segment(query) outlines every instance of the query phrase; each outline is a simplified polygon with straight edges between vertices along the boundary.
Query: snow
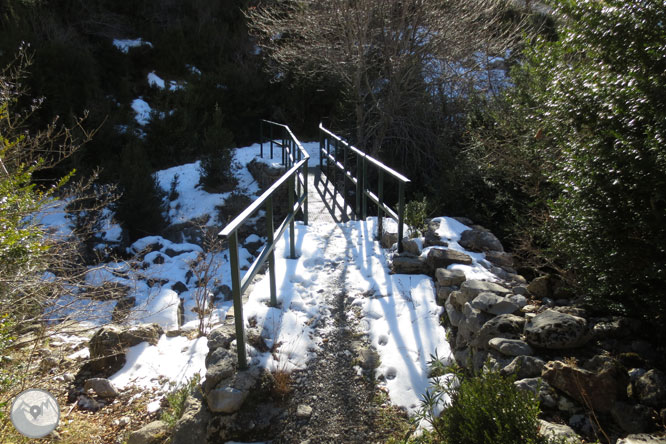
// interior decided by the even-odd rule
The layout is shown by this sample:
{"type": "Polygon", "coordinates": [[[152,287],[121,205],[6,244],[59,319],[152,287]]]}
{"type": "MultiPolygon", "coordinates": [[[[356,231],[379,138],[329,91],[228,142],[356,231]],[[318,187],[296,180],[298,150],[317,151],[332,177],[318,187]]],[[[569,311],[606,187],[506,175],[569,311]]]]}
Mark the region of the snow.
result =
{"type": "Polygon", "coordinates": [[[151,112],[152,110],[149,104],[141,98],[133,99],[131,106],[135,113],[135,119],[139,125],[143,126],[147,125],[150,121],[151,117],[151,112]]]}
{"type": "Polygon", "coordinates": [[[165,82],[163,79],[156,75],[154,71],[151,71],[147,76],[147,78],[149,86],[153,86],[158,88],[160,89],[164,89],[165,87],[165,82]]]}
{"type": "Polygon", "coordinates": [[[152,48],[153,44],[140,38],[136,39],[114,39],[113,44],[117,49],[126,54],[128,53],[131,48],[139,47],[144,45],[148,46],[152,48]]]}

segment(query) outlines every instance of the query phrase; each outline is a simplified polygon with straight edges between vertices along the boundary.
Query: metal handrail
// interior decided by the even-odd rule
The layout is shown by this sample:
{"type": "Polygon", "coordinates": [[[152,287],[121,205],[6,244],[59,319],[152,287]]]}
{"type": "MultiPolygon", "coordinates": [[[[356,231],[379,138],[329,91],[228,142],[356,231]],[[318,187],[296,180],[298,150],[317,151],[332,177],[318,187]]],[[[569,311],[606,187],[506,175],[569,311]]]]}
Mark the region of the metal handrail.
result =
{"type": "Polygon", "coordinates": [[[367,217],[367,198],[377,205],[378,225],[378,236],[381,237],[383,230],[383,218],[384,212],[398,223],[398,251],[403,252],[402,242],[405,205],[405,185],[411,182],[408,178],[350,144],[340,137],[328,130],[320,123],[319,127],[320,133],[320,168],[323,168],[323,162],[325,158],[327,166],[334,165],[333,180],[335,185],[335,170],[341,170],[344,177],[342,195],[346,202],[346,192],[347,180],[355,185],[355,194],[356,200],[355,214],[363,220],[367,217]],[[397,212],[384,202],[384,174],[388,175],[398,182],[398,205],[397,212]],[[368,165],[375,167],[378,172],[377,194],[373,193],[369,186],[368,181],[367,169],[368,165]],[[351,170],[349,156],[351,152],[356,158],[356,174],[358,175],[360,158],[360,177],[354,176],[351,170]],[[338,149],[341,145],[343,149],[343,162],[339,162],[338,149]],[[335,152],[331,155],[331,141],[335,152]]]}
{"type": "Polygon", "coordinates": [[[297,213],[302,210],[304,224],[308,224],[308,193],[307,176],[309,155],[291,131],[288,126],[268,121],[262,119],[260,127],[260,154],[263,158],[264,125],[269,125],[271,136],[271,159],[273,155],[273,143],[278,144],[282,149],[282,164],[289,168],[273,185],[220,231],[218,238],[229,241],[229,247],[233,302],[236,333],[238,366],[241,370],[247,368],[242,296],[264,263],[268,260],[270,285],[270,306],[277,306],[277,298],[274,251],[276,243],[289,226],[290,248],[290,258],[295,259],[295,218],[297,213]],[[266,211],[266,219],[267,243],[241,280],[240,275],[238,229],[263,206],[266,211]],[[289,212],[276,230],[274,229],[273,210],[273,195],[287,182],[289,189],[289,212]],[[273,141],[273,135],[275,127],[281,132],[281,142],[273,141]]]}

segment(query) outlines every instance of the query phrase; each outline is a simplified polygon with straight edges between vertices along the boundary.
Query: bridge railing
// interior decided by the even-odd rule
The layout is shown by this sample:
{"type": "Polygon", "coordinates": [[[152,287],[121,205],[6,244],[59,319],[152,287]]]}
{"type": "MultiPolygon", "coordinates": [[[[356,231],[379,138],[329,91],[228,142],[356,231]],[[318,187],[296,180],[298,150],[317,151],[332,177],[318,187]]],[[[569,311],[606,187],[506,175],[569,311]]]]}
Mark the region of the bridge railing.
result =
{"type": "Polygon", "coordinates": [[[336,183],[336,170],[343,174],[342,189],[341,193],[346,203],[347,197],[347,183],[351,183],[355,188],[355,215],[363,220],[367,217],[368,199],[377,206],[378,226],[378,236],[381,237],[383,230],[383,218],[385,213],[398,223],[398,251],[402,252],[403,248],[402,243],[405,206],[405,185],[409,183],[409,179],[376,159],[355,147],[320,124],[320,167],[323,171],[323,163],[325,159],[327,166],[333,166],[333,182],[336,183]],[[396,209],[391,208],[384,199],[384,181],[386,176],[398,183],[398,201],[396,209]],[[377,172],[376,194],[369,179],[368,168],[374,168],[377,172]],[[342,156],[339,155],[342,149],[342,156]]]}
{"type": "Polygon", "coordinates": [[[268,268],[270,283],[270,306],[277,306],[277,298],[274,249],[277,242],[289,226],[289,238],[290,258],[296,258],[295,245],[295,217],[302,210],[304,222],[307,225],[307,197],[308,193],[307,176],[309,156],[288,126],[269,121],[261,120],[262,136],[260,154],[263,158],[265,141],[263,135],[266,129],[270,134],[270,150],[272,159],[274,146],[278,146],[281,150],[282,163],[288,170],[269,188],[239,215],[224,227],[218,235],[220,239],[228,241],[232,287],[232,292],[236,333],[238,365],[241,369],[247,368],[242,296],[264,263],[268,262],[268,268]],[[239,259],[239,251],[238,230],[260,209],[265,209],[267,243],[241,279],[239,259]],[[275,195],[285,184],[288,188],[288,213],[275,230],[274,211],[273,199],[275,195]]]}

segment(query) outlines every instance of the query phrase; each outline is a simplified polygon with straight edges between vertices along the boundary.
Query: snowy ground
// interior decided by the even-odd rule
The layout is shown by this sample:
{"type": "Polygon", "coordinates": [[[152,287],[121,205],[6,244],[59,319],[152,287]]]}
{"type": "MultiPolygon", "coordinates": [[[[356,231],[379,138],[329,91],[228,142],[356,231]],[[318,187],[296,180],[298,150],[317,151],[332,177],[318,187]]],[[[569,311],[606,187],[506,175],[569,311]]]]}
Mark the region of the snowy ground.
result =
{"type": "MultiPolygon", "coordinates": [[[[272,368],[303,369],[321,346],[321,322],[331,312],[322,294],[342,290],[353,300],[349,316],[360,316],[359,323],[380,355],[380,363],[375,376],[388,390],[392,402],[413,414],[428,386],[427,364],[433,355],[446,358],[451,354],[444,330],[439,321],[442,308],[436,305],[433,281],[425,275],[393,275],[388,270],[388,254],[375,240],[376,220],[371,218],[366,221],[354,221],[343,224],[296,225],[297,259],[287,259],[288,230],[276,246],[276,271],[279,307],[268,307],[269,292],[267,276],[256,283],[244,308],[246,326],[256,328],[272,353],[262,353],[249,347],[251,363],[272,368]],[[332,280],[333,270],[344,276],[342,282],[332,280]]],[[[138,240],[129,249],[138,254],[150,244],[154,249],[143,257],[144,268],[135,269],[123,262],[109,264],[109,269],[90,271],[88,278],[90,283],[116,282],[127,286],[137,303],[130,316],[131,323],[157,322],[166,330],[197,330],[198,318],[194,311],[197,289],[189,272],[201,258],[218,262],[217,284],[231,286],[228,268],[228,253],[224,251],[213,256],[197,245],[172,242],[154,235],[138,240]],[[185,323],[179,327],[177,313],[179,298],[184,299],[185,323]],[[188,289],[178,294],[172,287],[180,282],[188,289]],[[162,284],[149,286],[149,279],[162,284]]],[[[205,374],[204,360],[208,350],[205,337],[191,340],[183,336],[169,338],[164,335],[155,347],[143,343],[129,349],[126,365],[110,378],[121,389],[130,385],[165,388],[165,380],[178,385],[197,373],[205,374]]],[[[157,172],[156,180],[167,193],[175,179],[178,197],[169,203],[168,217],[171,223],[187,221],[201,216],[218,214],[214,207],[221,205],[230,194],[209,194],[199,187],[198,162],[157,172]]],[[[245,166],[259,154],[259,144],[234,150],[234,171],[241,191],[253,198],[261,192],[245,166]]],[[[454,249],[464,251],[457,243],[461,232],[469,228],[455,220],[442,217],[438,234],[454,249]]],[[[483,254],[466,252],[475,260],[471,266],[454,265],[450,268],[463,269],[468,278],[496,280],[482,265],[483,254]]],[[[88,302],[94,305],[98,323],[109,322],[115,302],[88,302]]],[[[232,302],[216,302],[211,319],[211,327],[223,320],[232,302]]],[[[241,248],[241,262],[246,269],[254,258],[247,249],[241,248]]],[[[311,164],[318,165],[318,143],[306,144],[306,149],[314,155],[311,164]]],[[[66,226],[67,220],[50,215],[49,224],[66,226]]],[[[109,221],[107,239],[118,234],[118,227],[109,221]]],[[[219,225],[213,216],[208,224],[219,225]]]]}

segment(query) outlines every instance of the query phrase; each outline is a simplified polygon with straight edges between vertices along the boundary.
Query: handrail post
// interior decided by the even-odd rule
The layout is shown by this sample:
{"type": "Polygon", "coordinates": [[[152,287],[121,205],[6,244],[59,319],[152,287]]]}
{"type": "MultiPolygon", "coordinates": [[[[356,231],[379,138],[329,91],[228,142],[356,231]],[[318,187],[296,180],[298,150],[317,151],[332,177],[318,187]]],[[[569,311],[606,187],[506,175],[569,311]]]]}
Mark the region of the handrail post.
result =
{"type": "Polygon", "coordinates": [[[359,220],[361,213],[361,186],[362,180],[361,171],[362,169],[360,164],[359,166],[359,155],[355,153],[356,165],[355,172],[356,176],[355,199],[355,210],[356,220],[359,220]]]}
{"type": "Polygon", "coordinates": [[[333,182],[333,209],[335,212],[335,197],[337,189],[337,170],[338,148],[338,141],[336,138],[334,141],[334,159],[333,178],[332,182],[333,182]]]}
{"type": "Polygon", "coordinates": [[[263,128],[264,124],[263,120],[260,120],[260,157],[263,158],[263,152],[264,154],[263,147],[264,138],[263,135],[263,128]]]}
{"type": "Polygon", "coordinates": [[[304,192],[305,198],[304,202],[303,219],[304,225],[308,225],[309,220],[308,219],[309,193],[308,188],[309,188],[308,181],[308,175],[309,173],[308,168],[309,158],[306,157],[304,167],[304,192]]]}
{"type": "Polygon", "coordinates": [[[273,129],[273,125],[269,125],[270,141],[270,158],[273,159],[273,146],[274,142],[273,129]]]}
{"type": "Polygon", "coordinates": [[[403,227],[405,204],[405,188],[404,184],[401,180],[399,183],[399,193],[398,216],[398,251],[400,254],[403,250],[402,240],[403,236],[403,227]]]}
{"type": "Polygon", "coordinates": [[[343,213],[346,214],[347,202],[347,195],[346,191],[347,187],[347,172],[348,166],[347,168],[348,158],[348,148],[346,144],[343,144],[343,185],[342,189],[343,203],[343,213]]]}
{"type": "MultiPolygon", "coordinates": [[[[289,180],[289,197],[288,201],[289,203],[289,214],[294,213],[294,206],[295,202],[294,199],[295,179],[295,175],[292,175],[289,180]]],[[[295,224],[293,216],[290,222],[290,259],[296,259],[295,248],[295,224]]]]}
{"type": "Polygon", "coordinates": [[[384,174],[383,169],[380,168],[378,172],[378,209],[377,213],[378,221],[378,231],[377,235],[380,240],[383,233],[383,214],[384,212],[382,207],[384,203],[383,196],[384,180],[384,174]]]}
{"type": "Polygon", "coordinates": [[[320,171],[323,170],[323,154],[325,143],[325,136],[323,132],[324,131],[320,129],[320,144],[319,159],[319,163],[320,171]]]}
{"type": "MultiPolygon", "coordinates": [[[[274,251],[271,251],[268,259],[269,269],[270,291],[270,306],[275,307],[277,306],[276,286],[275,267],[275,262],[274,251]]],[[[273,200],[271,195],[266,202],[266,213],[267,245],[272,245],[274,242],[274,231],[273,208],[273,200]]]]}
{"type": "Polygon", "coordinates": [[[242,370],[247,369],[247,361],[245,345],[245,338],[243,312],[243,307],[241,291],[241,283],[238,254],[238,236],[237,231],[233,230],[229,239],[230,264],[232,285],[232,289],[235,324],[236,333],[238,368],[242,370]]]}
{"type": "Polygon", "coordinates": [[[363,192],[362,197],[362,218],[364,221],[367,217],[367,192],[368,188],[367,167],[367,160],[365,156],[363,156],[362,161],[362,188],[363,192]]]}

